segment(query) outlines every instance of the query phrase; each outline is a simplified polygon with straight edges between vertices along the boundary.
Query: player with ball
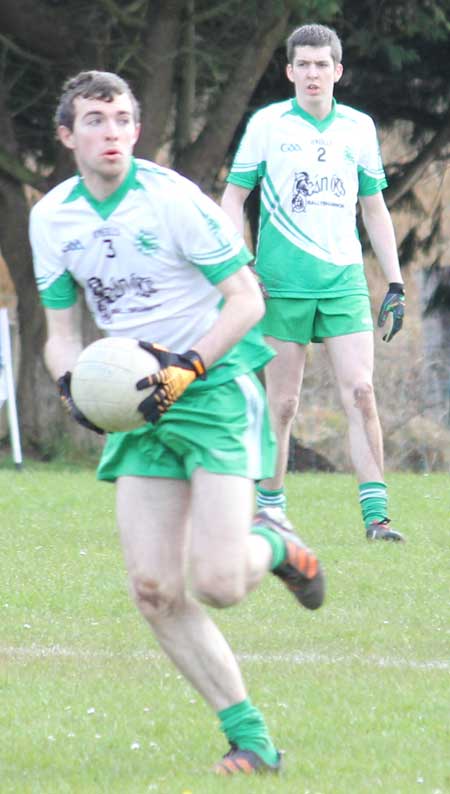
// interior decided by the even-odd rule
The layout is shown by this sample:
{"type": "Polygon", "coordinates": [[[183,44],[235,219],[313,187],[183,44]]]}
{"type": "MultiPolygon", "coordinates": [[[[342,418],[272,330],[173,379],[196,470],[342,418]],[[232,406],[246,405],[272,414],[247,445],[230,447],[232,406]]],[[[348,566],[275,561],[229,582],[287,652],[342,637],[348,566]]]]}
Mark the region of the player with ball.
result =
{"type": "Polygon", "coordinates": [[[132,156],[139,133],[139,106],[127,83],[112,73],[85,71],[66,82],[56,114],[57,133],[61,143],[73,152],[79,174],[57,185],[32,208],[30,230],[37,283],[47,320],[45,362],[72,417],[93,431],[102,431],[81,412],[71,393],[71,374],[83,348],[76,314],[77,290],[81,288],[98,327],[105,336],[134,338],[149,355],[149,376],[138,379],[139,409],[146,423],[130,431],[108,433],[98,469],[98,478],[116,483],[117,516],[132,595],[166,654],[216,713],[231,749],[214,768],[218,774],[279,770],[281,760],[260,710],[250,702],[236,659],[226,641],[200,602],[223,608],[239,602],[270,571],[277,575],[302,605],[311,610],[322,606],[325,581],[318,560],[287,523],[269,510],[254,514],[254,481],[272,475],[275,457],[275,442],[270,429],[264,393],[255,374],[274,354],[264,343],[257,325],[265,310],[259,287],[247,265],[252,257],[227,216],[192,183],[172,171],[132,156]],[[160,369],[150,366],[155,355],[160,369]]]}

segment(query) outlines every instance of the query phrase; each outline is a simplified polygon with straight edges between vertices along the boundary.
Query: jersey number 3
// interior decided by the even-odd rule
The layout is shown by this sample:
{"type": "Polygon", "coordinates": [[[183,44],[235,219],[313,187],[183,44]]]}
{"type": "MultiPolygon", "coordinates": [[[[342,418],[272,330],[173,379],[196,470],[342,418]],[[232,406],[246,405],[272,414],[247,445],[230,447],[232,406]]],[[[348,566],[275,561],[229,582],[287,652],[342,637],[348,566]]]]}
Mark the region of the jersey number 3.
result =
{"type": "Polygon", "coordinates": [[[113,242],[112,240],[108,238],[109,239],[104,239],[103,241],[107,246],[107,250],[106,257],[109,258],[115,258],[116,256],[115,248],[114,247],[113,242]]]}

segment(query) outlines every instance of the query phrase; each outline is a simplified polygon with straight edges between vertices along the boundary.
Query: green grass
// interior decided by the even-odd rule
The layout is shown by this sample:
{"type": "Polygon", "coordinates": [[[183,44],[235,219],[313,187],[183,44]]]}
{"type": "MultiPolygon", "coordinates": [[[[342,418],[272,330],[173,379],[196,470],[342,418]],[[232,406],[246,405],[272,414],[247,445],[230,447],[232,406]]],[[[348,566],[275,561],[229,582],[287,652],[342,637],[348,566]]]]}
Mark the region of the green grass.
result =
{"type": "Polygon", "coordinates": [[[287,480],[291,518],[297,521],[305,538],[318,550],[327,571],[328,593],[326,605],[315,614],[301,610],[274,577],[267,576],[261,587],[240,606],[214,614],[238,655],[254,703],[261,707],[278,746],[287,752],[281,778],[215,779],[208,768],[227,749],[214,715],[159,651],[149,631],[128,598],[124,568],[114,523],[114,487],[96,482],[92,468],[27,462],[22,472],[16,472],[6,458],[0,465],[0,700],[0,794],[164,794],[242,792],[310,794],[447,794],[450,790],[448,715],[449,668],[449,591],[448,540],[450,521],[449,475],[420,475],[398,474],[388,476],[392,517],[409,540],[404,546],[366,543],[362,532],[355,481],[349,475],[290,475],[287,480]]]}

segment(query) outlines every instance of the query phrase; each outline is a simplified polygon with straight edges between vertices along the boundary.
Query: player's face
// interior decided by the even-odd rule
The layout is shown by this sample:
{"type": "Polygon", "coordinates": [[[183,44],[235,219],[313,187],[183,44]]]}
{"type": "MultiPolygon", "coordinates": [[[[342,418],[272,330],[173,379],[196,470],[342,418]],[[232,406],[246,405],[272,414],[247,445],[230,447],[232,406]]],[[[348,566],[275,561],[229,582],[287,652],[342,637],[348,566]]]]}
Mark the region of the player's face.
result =
{"type": "Polygon", "coordinates": [[[72,131],[65,127],[60,127],[58,131],[61,142],[73,151],[78,168],[87,186],[99,199],[114,191],[128,173],[132,152],[140,131],[134,120],[132,101],[127,94],[114,95],[112,102],[93,98],[76,97],[74,101],[75,118],[72,131]]]}
{"type": "Polygon", "coordinates": [[[287,65],[286,72],[289,80],[294,83],[297,101],[301,107],[314,116],[323,117],[330,112],[334,88],[334,84],[340,79],[343,69],[342,64],[335,64],[331,55],[330,47],[299,46],[295,48],[295,54],[292,64],[287,65]]]}

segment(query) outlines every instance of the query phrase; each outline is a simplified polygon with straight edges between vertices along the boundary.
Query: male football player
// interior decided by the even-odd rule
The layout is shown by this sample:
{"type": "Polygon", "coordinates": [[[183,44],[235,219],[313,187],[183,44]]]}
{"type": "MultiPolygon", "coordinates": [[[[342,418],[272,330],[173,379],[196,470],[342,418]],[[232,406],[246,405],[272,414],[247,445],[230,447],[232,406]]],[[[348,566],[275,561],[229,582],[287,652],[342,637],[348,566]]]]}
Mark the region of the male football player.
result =
{"type": "Polygon", "coordinates": [[[30,231],[37,283],[46,314],[48,334],[44,353],[47,367],[58,385],[61,397],[77,421],[95,431],[74,403],[70,389],[71,371],[82,348],[75,307],[80,286],[97,325],[105,334],[137,338],[144,349],[159,357],[161,370],[136,384],[143,397],[140,409],[149,423],[132,432],[108,434],[98,470],[99,479],[116,482],[118,521],[133,598],[167,655],[215,712],[231,748],[215,768],[218,774],[277,772],[281,760],[260,710],[249,699],[236,658],[201,602],[224,608],[240,601],[270,570],[284,582],[300,603],[310,610],[322,606],[325,580],[317,558],[289,527],[262,511],[253,518],[254,481],[272,476],[275,450],[263,391],[254,373],[274,355],[255,326],[265,310],[259,289],[247,264],[252,258],[239,234],[222,210],[193,184],[174,172],[132,155],[140,131],[139,106],[127,83],[112,73],[88,71],[66,81],[55,117],[60,142],[73,152],[79,174],[56,186],[32,209],[30,231]]]}

